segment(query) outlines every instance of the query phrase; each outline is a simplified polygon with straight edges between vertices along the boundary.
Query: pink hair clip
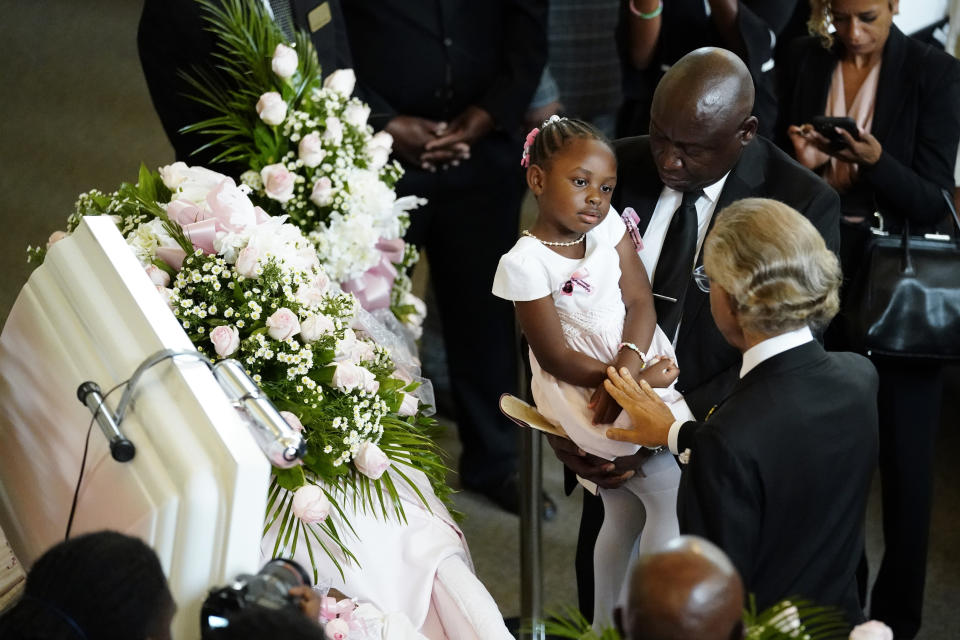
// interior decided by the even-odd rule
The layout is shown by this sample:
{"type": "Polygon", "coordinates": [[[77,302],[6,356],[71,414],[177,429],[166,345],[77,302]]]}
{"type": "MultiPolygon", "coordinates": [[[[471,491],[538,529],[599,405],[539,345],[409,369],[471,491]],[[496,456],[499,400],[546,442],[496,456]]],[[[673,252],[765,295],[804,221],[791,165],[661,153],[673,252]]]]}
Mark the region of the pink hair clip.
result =
{"type": "Polygon", "coordinates": [[[523,151],[520,165],[525,168],[529,167],[530,163],[530,149],[540,131],[540,128],[535,127],[527,134],[523,148],[523,151]]]}

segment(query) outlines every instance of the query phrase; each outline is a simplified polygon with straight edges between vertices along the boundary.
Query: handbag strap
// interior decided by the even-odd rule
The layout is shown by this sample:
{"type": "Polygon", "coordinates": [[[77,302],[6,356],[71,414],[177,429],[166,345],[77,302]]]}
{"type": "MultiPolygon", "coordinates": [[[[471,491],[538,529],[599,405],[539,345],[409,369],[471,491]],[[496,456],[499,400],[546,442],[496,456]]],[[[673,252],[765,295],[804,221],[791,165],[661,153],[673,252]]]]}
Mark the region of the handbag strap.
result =
{"type": "Polygon", "coordinates": [[[960,232],[960,218],[955,208],[953,200],[950,196],[948,189],[942,189],[941,192],[946,202],[948,208],[952,216],[957,227],[958,232],[960,232]]]}

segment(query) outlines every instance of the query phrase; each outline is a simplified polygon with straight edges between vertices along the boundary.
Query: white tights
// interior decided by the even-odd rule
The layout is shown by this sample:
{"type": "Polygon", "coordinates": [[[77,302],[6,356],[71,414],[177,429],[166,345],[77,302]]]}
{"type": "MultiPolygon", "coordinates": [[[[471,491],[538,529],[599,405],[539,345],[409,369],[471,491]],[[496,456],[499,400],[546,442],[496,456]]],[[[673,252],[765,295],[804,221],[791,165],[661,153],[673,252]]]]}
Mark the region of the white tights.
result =
{"type": "Polygon", "coordinates": [[[594,629],[612,625],[612,609],[625,598],[626,576],[637,556],[657,549],[679,534],[676,510],[680,471],[670,452],[665,450],[646,461],[641,468],[646,477],[634,476],[618,489],[601,489],[600,493],[604,506],[604,520],[594,548],[594,629]]]}

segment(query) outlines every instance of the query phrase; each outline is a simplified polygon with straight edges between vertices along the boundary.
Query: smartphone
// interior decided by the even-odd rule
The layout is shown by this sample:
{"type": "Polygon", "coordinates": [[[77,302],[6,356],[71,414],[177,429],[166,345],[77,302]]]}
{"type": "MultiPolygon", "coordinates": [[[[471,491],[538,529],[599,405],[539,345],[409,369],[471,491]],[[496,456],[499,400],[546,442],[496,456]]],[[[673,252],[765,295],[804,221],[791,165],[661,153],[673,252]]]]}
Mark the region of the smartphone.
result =
{"type": "Polygon", "coordinates": [[[856,123],[852,118],[846,117],[814,116],[811,121],[811,124],[817,132],[824,136],[830,141],[832,149],[841,149],[847,146],[846,142],[840,133],[836,131],[836,128],[846,129],[856,141],[860,139],[858,128],[856,123]]]}

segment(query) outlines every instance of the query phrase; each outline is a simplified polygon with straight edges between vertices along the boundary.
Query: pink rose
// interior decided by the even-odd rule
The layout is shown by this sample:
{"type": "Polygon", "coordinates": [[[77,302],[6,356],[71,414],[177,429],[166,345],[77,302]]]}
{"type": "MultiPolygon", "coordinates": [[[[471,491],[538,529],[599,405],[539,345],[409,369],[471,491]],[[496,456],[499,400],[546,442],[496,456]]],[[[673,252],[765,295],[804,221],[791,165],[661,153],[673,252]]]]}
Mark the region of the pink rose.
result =
{"type": "Polygon", "coordinates": [[[328,290],[329,284],[329,280],[326,275],[321,272],[311,283],[302,285],[298,289],[296,293],[296,300],[305,305],[312,306],[316,306],[322,303],[328,290]]]}
{"type": "Polygon", "coordinates": [[[228,325],[222,325],[213,329],[210,333],[210,340],[217,354],[222,357],[226,357],[234,353],[238,348],[240,344],[239,331],[234,326],[228,325]]]}
{"type": "Polygon", "coordinates": [[[335,328],[334,321],[324,314],[309,315],[301,324],[301,337],[305,343],[314,342],[327,334],[331,333],[335,328]]]}
{"type": "Polygon", "coordinates": [[[348,392],[359,389],[368,393],[375,393],[379,388],[379,384],[376,380],[375,376],[367,369],[351,362],[338,362],[332,378],[332,385],[344,392],[348,392]]]}
{"type": "Polygon", "coordinates": [[[170,284],[171,279],[168,273],[153,264],[150,264],[145,267],[145,271],[153,284],[159,286],[166,287],[170,284]]]}
{"type": "Polygon", "coordinates": [[[235,268],[238,274],[247,278],[255,278],[259,273],[259,253],[256,248],[248,245],[239,252],[236,259],[235,268]]]}
{"type": "Polygon", "coordinates": [[[304,428],[301,422],[297,416],[291,412],[287,411],[280,411],[279,413],[285,420],[289,425],[289,426],[297,431],[302,432],[304,428]]]}
{"type": "Polygon", "coordinates": [[[328,76],[324,81],[323,86],[339,93],[345,96],[351,95],[354,89],[356,81],[356,75],[352,69],[338,69],[328,76]]]}
{"type": "Polygon", "coordinates": [[[283,44],[278,44],[275,49],[271,63],[272,69],[276,75],[283,79],[288,79],[296,72],[298,64],[298,57],[295,50],[283,44]]]}
{"type": "Polygon", "coordinates": [[[359,472],[370,478],[375,480],[381,477],[391,463],[387,456],[377,445],[367,441],[360,445],[359,449],[353,460],[355,466],[359,472]]]}
{"type": "Polygon", "coordinates": [[[69,236],[65,231],[57,230],[50,235],[47,242],[46,247],[48,249],[56,243],[69,236]]]}
{"type": "Polygon", "coordinates": [[[311,132],[303,137],[300,141],[298,148],[299,157],[307,167],[313,168],[319,165],[323,160],[326,154],[322,147],[320,135],[316,132],[311,132]]]}
{"type": "Polygon", "coordinates": [[[345,108],[343,115],[346,122],[358,128],[362,127],[366,124],[370,114],[370,107],[362,103],[352,102],[345,108]]]}
{"type": "Polygon", "coordinates": [[[318,179],[313,187],[310,199],[313,203],[319,207],[323,207],[327,206],[331,203],[333,194],[332,181],[325,176],[318,179]]]}
{"type": "Polygon", "coordinates": [[[256,110],[261,119],[268,125],[280,125],[284,120],[287,113],[287,104],[278,92],[265,92],[259,99],[256,106],[256,110]]]}
{"type": "Polygon", "coordinates": [[[871,620],[855,627],[851,632],[849,638],[851,640],[893,640],[894,636],[892,630],[881,621],[871,620]]]}
{"type": "Polygon", "coordinates": [[[330,502],[319,486],[307,484],[298,488],[293,494],[292,509],[295,516],[305,523],[312,524],[321,522],[328,517],[330,509],[330,502]]]}
{"type": "Polygon", "coordinates": [[[403,393],[403,399],[398,410],[399,415],[404,416],[412,416],[416,414],[419,405],[419,401],[417,397],[407,393],[403,393]]]}
{"type": "Polygon", "coordinates": [[[300,326],[298,318],[290,309],[284,307],[279,309],[270,316],[265,323],[271,338],[282,341],[291,338],[300,332],[300,326]]]}
{"type": "Polygon", "coordinates": [[[325,637],[328,640],[346,640],[349,636],[349,626],[347,622],[339,618],[335,618],[325,623],[323,628],[325,637]]]}
{"type": "Polygon", "coordinates": [[[340,146],[343,137],[344,129],[342,122],[338,118],[331,116],[326,119],[325,124],[325,130],[322,139],[330,143],[334,146],[340,146]]]}
{"type": "Polygon", "coordinates": [[[281,163],[264,166],[260,173],[267,196],[280,202],[286,202],[293,197],[295,182],[295,176],[281,163]]]}

